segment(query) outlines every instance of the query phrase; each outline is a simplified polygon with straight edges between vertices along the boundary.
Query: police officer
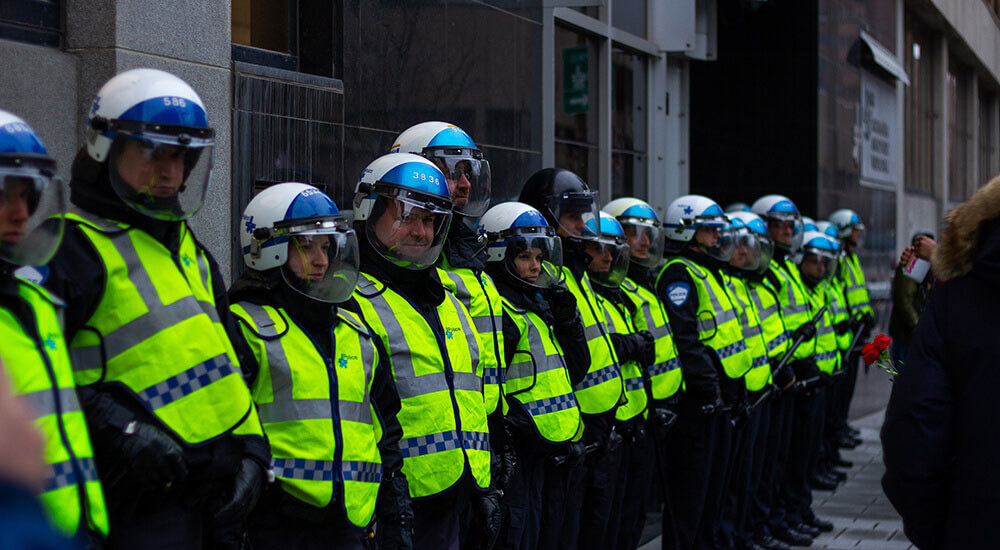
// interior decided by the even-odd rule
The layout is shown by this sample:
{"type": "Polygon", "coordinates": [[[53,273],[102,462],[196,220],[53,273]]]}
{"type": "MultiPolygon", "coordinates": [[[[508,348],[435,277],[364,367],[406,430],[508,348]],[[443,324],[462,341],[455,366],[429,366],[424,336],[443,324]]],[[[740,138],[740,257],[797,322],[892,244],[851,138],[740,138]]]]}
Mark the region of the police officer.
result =
{"type": "Polygon", "coordinates": [[[732,434],[731,418],[745,407],[746,392],[743,377],[751,367],[752,359],[744,341],[738,312],[719,270],[733,252],[728,219],[714,201],[700,195],[685,195],[674,200],[668,208],[665,223],[666,237],[672,256],[660,272],[656,282],[657,294],[666,307],[677,347],[686,388],[678,403],[678,420],[672,431],[668,452],[668,490],[674,507],[672,518],[664,517],[664,545],[674,542],[679,548],[714,548],[729,459],[732,434]]]}
{"type": "Polygon", "coordinates": [[[240,237],[246,271],[230,290],[231,308],[240,321],[241,335],[254,354],[242,364],[270,444],[276,484],[264,494],[250,522],[250,543],[259,548],[366,548],[364,530],[372,520],[381,481],[387,479],[386,499],[379,503],[391,512],[378,531],[384,547],[410,547],[409,492],[393,493],[391,480],[405,487],[398,447],[399,428],[394,419],[400,403],[387,365],[382,362],[382,351],[360,317],[333,304],[350,299],[359,274],[358,239],[331,199],[315,187],[299,183],[282,183],[264,189],[245,207],[240,237]],[[398,498],[402,511],[392,506],[398,498]]]}
{"type": "Polygon", "coordinates": [[[624,531],[633,529],[645,515],[644,506],[648,484],[647,473],[653,464],[650,444],[645,427],[648,400],[645,378],[648,367],[653,364],[655,357],[655,339],[649,331],[637,329],[633,319],[636,312],[635,305],[620,288],[627,274],[629,261],[629,247],[625,232],[620,223],[611,215],[601,211],[599,220],[588,220],[589,228],[600,235],[597,240],[586,243],[586,250],[592,259],[586,268],[605,318],[610,337],[621,366],[622,377],[625,383],[625,402],[617,408],[615,416],[615,431],[623,437],[623,444],[615,451],[618,455],[617,478],[614,483],[615,493],[603,547],[634,548],[633,533],[624,531]]]}
{"type": "Polygon", "coordinates": [[[110,511],[110,547],[239,546],[245,517],[255,505],[270,460],[259,422],[226,329],[231,320],[222,277],[212,256],[198,241],[185,220],[198,211],[204,200],[211,170],[214,135],[200,98],[182,79],[154,69],[134,69],[113,77],[96,94],[87,123],[88,141],[72,167],[70,223],[62,246],[50,264],[46,286],[66,300],[66,331],[77,384],[91,433],[110,511]]]}
{"type": "MultiPolygon", "coordinates": [[[[793,202],[781,195],[767,195],[757,200],[752,206],[752,211],[766,221],[769,233],[775,245],[775,254],[770,266],[773,276],[766,279],[778,297],[784,323],[792,346],[778,364],[789,369],[798,384],[819,381],[819,372],[815,363],[815,328],[810,312],[811,304],[797,267],[791,259],[801,245],[803,231],[801,215],[793,202]]],[[[773,536],[787,544],[802,545],[810,544],[819,531],[807,522],[820,523],[813,515],[802,517],[798,512],[803,509],[801,488],[796,482],[801,476],[808,452],[810,435],[806,418],[816,413],[817,401],[810,395],[789,392],[781,395],[773,404],[771,425],[780,438],[777,458],[779,477],[777,481],[778,493],[772,501],[768,529],[773,536]]],[[[780,371],[773,374],[780,386],[791,375],[780,371]]]]}
{"type": "MultiPolygon", "coordinates": [[[[77,397],[61,320],[63,302],[36,284],[14,273],[21,266],[43,265],[51,258],[60,242],[64,225],[63,184],[55,175],[56,164],[37,135],[23,120],[8,112],[0,110],[0,342],[0,358],[11,378],[14,394],[27,404],[45,440],[44,456],[48,472],[40,498],[52,522],[63,534],[77,538],[82,542],[107,536],[109,528],[102,489],[94,463],[86,422],[77,397]]],[[[26,278],[39,273],[29,266],[20,272],[26,278]]]]}
{"type": "MultiPolygon", "coordinates": [[[[609,202],[602,210],[613,216],[622,225],[629,248],[628,273],[619,288],[633,305],[630,309],[636,330],[651,332],[655,342],[655,356],[652,364],[646,366],[644,375],[649,403],[647,432],[651,437],[642,441],[647,443],[646,449],[633,449],[634,461],[645,464],[644,469],[631,468],[630,475],[637,485],[630,483],[629,487],[642,487],[643,481],[640,476],[645,476],[646,494],[642,497],[626,495],[623,526],[619,530],[618,547],[629,548],[636,547],[645,521],[640,503],[647,500],[658,501],[660,495],[653,494],[656,484],[650,482],[655,474],[649,466],[655,463],[662,483],[665,465],[664,453],[668,430],[676,420],[675,407],[682,380],[680,364],[664,306],[655,293],[655,270],[662,263],[664,238],[662,225],[657,214],[645,201],[632,197],[623,197],[609,202]],[[631,526],[627,525],[629,516],[633,522],[631,526]]],[[[670,513],[669,503],[665,503],[665,515],[670,513]]]]}
{"type": "Polygon", "coordinates": [[[624,395],[624,384],[602,311],[585,268],[592,259],[585,249],[587,243],[599,236],[587,227],[586,222],[598,218],[596,195],[579,176],[566,169],[547,168],[533,174],[523,186],[519,200],[539,210],[561,238],[563,250],[563,280],[575,299],[583,323],[590,356],[587,375],[574,388],[585,423],[584,444],[590,450],[585,461],[582,481],[571,485],[578,492],[567,496],[567,518],[563,531],[558,537],[558,546],[563,548],[602,547],[615,491],[613,474],[616,470],[616,451],[622,438],[614,429],[615,410],[624,395]]]}
{"type": "Polygon", "coordinates": [[[361,273],[355,295],[357,308],[386,351],[402,406],[396,416],[402,431],[400,447],[414,513],[413,532],[415,548],[459,548],[461,519],[472,498],[482,520],[500,509],[492,503],[483,506],[490,484],[490,445],[483,391],[483,376],[479,341],[471,315],[454,294],[443,286],[434,265],[440,255],[452,216],[452,205],[444,175],[430,160],[408,153],[390,153],[375,160],[365,169],[357,185],[354,200],[355,231],[365,236],[359,239],[361,273]]]}
{"type": "MultiPolygon", "coordinates": [[[[866,229],[860,218],[852,209],[839,209],[830,214],[829,221],[837,228],[843,249],[843,253],[836,276],[844,292],[850,311],[854,334],[861,333],[860,342],[868,339],[874,326],[874,311],[872,307],[864,273],[856,252],[863,243],[866,229]]],[[[838,439],[838,445],[847,448],[855,448],[861,441],[855,437],[860,433],[848,425],[847,416],[856,383],[860,350],[855,348],[845,359],[847,363],[846,378],[839,389],[841,435],[838,439]]]]}
{"type": "Polygon", "coordinates": [[[562,532],[571,469],[583,455],[579,441],[584,429],[573,386],[586,375],[590,357],[575,299],[560,283],[562,272],[562,248],[560,239],[541,213],[524,203],[507,202],[487,210],[480,223],[488,239],[489,261],[486,268],[501,295],[505,352],[504,393],[510,406],[507,418],[519,462],[503,497],[506,519],[498,548],[528,550],[553,547],[540,544],[540,538],[562,532]]]}
{"type": "MultiPolygon", "coordinates": [[[[407,129],[395,139],[391,152],[417,153],[432,162],[444,173],[453,204],[453,218],[439,263],[441,280],[456,296],[472,315],[480,341],[480,358],[484,373],[484,395],[490,428],[493,468],[492,480],[494,491],[502,491],[506,486],[515,463],[503,423],[504,409],[498,367],[503,361],[504,344],[501,317],[502,308],[499,295],[489,275],[484,274],[487,258],[486,249],[480,241],[475,225],[489,205],[491,193],[491,178],[490,165],[469,135],[457,126],[443,122],[433,121],[418,124],[407,129]]],[[[464,537],[466,545],[474,544],[486,525],[475,525],[472,533],[464,537]]],[[[495,502],[492,498],[483,503],[495,502]]]]}

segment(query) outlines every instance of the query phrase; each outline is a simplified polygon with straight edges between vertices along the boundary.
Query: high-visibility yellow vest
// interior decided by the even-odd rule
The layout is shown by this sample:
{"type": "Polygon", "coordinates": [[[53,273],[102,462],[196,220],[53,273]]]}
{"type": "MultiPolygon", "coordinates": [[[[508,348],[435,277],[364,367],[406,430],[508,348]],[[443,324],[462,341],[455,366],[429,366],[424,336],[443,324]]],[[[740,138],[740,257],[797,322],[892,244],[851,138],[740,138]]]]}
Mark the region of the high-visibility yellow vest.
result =
{"type": "MultiPolygon", "coordinates": [[[[51,520],[60,531],[69,536],[76,534],[80,527],[108,535],[108,519],[101,486],[95,466],[85,418],[77,398],[72,370],[63,334],[60,308],[64,305],[45,290],[32,283],[15,278],[18,298],[24,302],[33,315],[33,323],[27,327],[10,311],[0,306],[0,359],[11,379],[13,392],[34,414],[35,424],[45,439],[45,459],[50,468],[50,474],[39,497],[51,520]]],[[[15,440],[3,444],[19,444],[15,440]]]]}
{"type": "Polygon", "coordinates": [[[825,374],[830,374],[840,366],[840,356],[833,323],[834,314],[832,301],[824,285],[819,285],[808,289],[811,306],[810,316],[816,316],[823,307],[827,307],[816,326],[815,347],[815,359],[818,369],[825,374]]]}
{"type": "Polygon", "coordinates": [[[582,427],[581,415],[575,394],[571,385],[561,346],[553,333],[553,328],[545,323],[535,312],[517,307],[504,298],[501,304],[516,327],[519,335],[516,351],[510,361],[504,380],[504,393],[514,406],[521,406],[530,417],[540,438],[549,443],[560,444],[572,441],[582,427]]]}
{"type": "MultiPolygon", "coordinates": [[[[797,267],[794,263],[773,260],[770,269],[775,275],[780,284],[775,290],[780,304],[784,323],[790,340],[793,332],[805,323],[810,322],[812,318],[810,314],[811,303],[797,267]]],[[[792,360],[800,360],[807,359],[813,356],[815,352],[815,338],[800,343],[793,354],[792,360]]]]}
{"type": "Polygon", "coordinates": [[[638,330],[648,330],[655,338],[655,363],[648,367],[652,400],[663,400],[671,397],[682,387],[682,370],[666,313],[662,303],[653,292],[626,277],[621,286],[622,291],[636,305],[636,312],[632,319],[638,330]]]}
{"type": "MultiPolygon", "coordinates": [[[[850,310],[847,304],[847,300],[839,280],[835,277],[823,283],[823,284],[830,296],[833,312],[833,321],[835,325],[843,322],[847,322],[851,320],[850,310]]],[[[853,336],[849,330],[841,334],[837,334],[836,337],[838,348],[841,352],[846,352],[850,346],[853,336]]]]}
{"type": "Polygon", "coordinates": [[[767,349],[769,360],[773,366],[782,359],[790,346],[789,336],[782,318],[781,309],[774,291],[771,287],[760,282],[749,281],[748,285],[750,292],[750,296],[758,313],[764,339],[767,349]]]}
{"type": "Polygon", "coordinates": [[[263,434],[227,333],[217,314],[208,259],[185,223],[181,223],[178,250],[173,253],[146,231],[77,211],[68,214],[97,251],[106,274],[105,289],[95,289],[101,296],[98,306],[86,324],[72,339],[70,353],[77,384],[117,383],[128,391],[170,431],[187,444],[201,444],[227,434],[263,434]]]}
{"type": "Polygon", "coordinates": [[[838,275],[843,285],[849,308],[850,307],[852,316],[868,314],[874,314],[870,302],[870,296],[867,288],[865,276],[857,255],[850,252],[840,258],[838,275]]]}
{"type": "Polygon", "coordinates": [[[468,311],[451,292],[445,289],[445,299],[436,309],[441,334],[403,297],[363,271],[355,292],[363,317],[387,350],[401,405],[397,418],[403,432],[400,447],[403,458],[403,469],[413,498],[433,496],[450,488],[464,476],[467,464],[477,485],[486,489],[490,483],[490,443],[483,392],[482,369],[479,358],[479,339],[468,311]]]}
{"type": "Polygon", "coordinates": [[[747,390],[752,391],[761,391],[771,380],[771,369],[759,314],[751,297],[747,282],[741,278],[723,273],[724,280],[735,298],[734,303],[738,307],[740,318],[740,323],[743,330],[743,336],[751,355],[752,361],[751,367],[744,377],[747,390]]]}
{"type": "MultiPolygon", "coordinates": [[[[624,422],[632,419],[646,412],[648,398],[644,384],[642,368],[636,361],[628,361],[621,364],[621,375],[624,381],[626,401],[617,408],[615,414],[616,420],[624,422]]],[[[637,331],[627,310],[617,304],[612,303],[600,295],[596,295],[599,304],[604,312],[606,325],[610,333],[625,334],[633,334],[637,331]]]]}
{"type": "Polygon", "coordinates": [[[680,264],[685,267],[697,291],[699,303],[696,316],[700,342],[716,352],[725,373],[729,378],[736,379],[745,375],[752,365],[751,353],[744,340],[738,312],[729,292],[725,290],[712,273],[687,258],[674,256],[661,270],[658,280],[670,265],[680,264]]]}
{"type": "Polygon", "coordinates": [[[586,273],[578,281],[569,268],[563,266],[564,280],[567,287],[575,296],[589,350],[591,362],[585,378],[574,387],[581,412],[585,415],[598,415],[608,412],[618,405],[624,394],[624,386],[619,363],[608,335],[604,316],[586,273]]]}
{"type": "Polygon", "coordinates": [[[260,369],[251,390],[272,454],[271,467],[282,489],[304,503],[321,509],[337,500],[351,523],[364,528],[371,522],[383,470],[377,442],[381,437],[382,430],[370,401],[370,393],[374,369],[379,359],[371,334],[354,313],[340,309],[333,330],[333,349],[320,351],[309,336],[283,309],[243,302],[230,306],[238,317],[243,335],[258,362],[260,369]]]}
{"type": "Polygon", "coordinates": [[[500,366],[503,361],[503,306],[500,302],[500,294],[489,275],[485,273],[477,273],[468,268],[456,268],[448,265],[448,261],[443,254],[438,274],[444,287],[453,292],[455,296],[469,312],[479,337],[479,360],[483,365],[483,395],[486,401],[486,415],[494,414],[499,406],[507,415],[507,402],[500,397],[500,389],[503,382],[500,378],[500,366]]]}

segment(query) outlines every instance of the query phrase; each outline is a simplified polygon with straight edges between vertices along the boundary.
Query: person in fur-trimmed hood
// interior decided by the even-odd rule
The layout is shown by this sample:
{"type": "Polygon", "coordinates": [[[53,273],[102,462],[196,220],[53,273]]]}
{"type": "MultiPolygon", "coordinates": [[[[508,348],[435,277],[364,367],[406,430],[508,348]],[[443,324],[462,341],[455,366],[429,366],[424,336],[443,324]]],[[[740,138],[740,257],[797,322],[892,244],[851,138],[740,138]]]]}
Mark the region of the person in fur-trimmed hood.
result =
{"type": "Polygon", "coordinates": [[[944,234],[932,257],[933,271],[946,282],[934,292],[913,334],[903,370],[895,382],[881,433],[886,471],[882,481],[884,491],[903,519],[905,535],[920,549],[995,547],[1000,537],[1000,422],[996,422],[998,394],[1000,387],[1000,323],[996,323],[1000,305],[1000,175],[947,215],[944,234]]]}

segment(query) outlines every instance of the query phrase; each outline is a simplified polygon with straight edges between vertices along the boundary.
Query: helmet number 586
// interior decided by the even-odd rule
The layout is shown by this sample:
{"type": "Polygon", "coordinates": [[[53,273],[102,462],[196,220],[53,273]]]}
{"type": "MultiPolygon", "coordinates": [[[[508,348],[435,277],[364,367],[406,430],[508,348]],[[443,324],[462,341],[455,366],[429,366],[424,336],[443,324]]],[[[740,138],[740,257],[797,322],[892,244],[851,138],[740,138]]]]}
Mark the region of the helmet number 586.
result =
{"type": "Polygon", "coordinates": [[[165,106],[170,107],[170,106],[181,107],[186,107],[186,99],[179,97],[163,97],[162,99],[165,106]]]}

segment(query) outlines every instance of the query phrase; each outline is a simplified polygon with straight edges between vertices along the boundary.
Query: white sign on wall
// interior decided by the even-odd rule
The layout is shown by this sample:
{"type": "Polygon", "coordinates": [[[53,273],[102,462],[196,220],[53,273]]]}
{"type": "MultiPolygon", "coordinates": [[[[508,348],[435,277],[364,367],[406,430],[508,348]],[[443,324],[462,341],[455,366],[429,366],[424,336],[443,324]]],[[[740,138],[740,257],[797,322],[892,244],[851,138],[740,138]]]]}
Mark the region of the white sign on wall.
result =
{"type": "Polygon", "coordinates": [[[894,86],[886,83],[882,79],[861,70],[861,132],[862,136],[861,159],[861,178],[878,182],[895,185],[899,178],[898,155],[901,146],[898,124],[896,91],[894,86]]]}

